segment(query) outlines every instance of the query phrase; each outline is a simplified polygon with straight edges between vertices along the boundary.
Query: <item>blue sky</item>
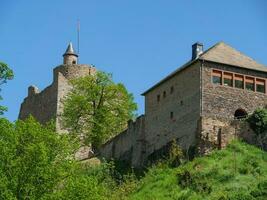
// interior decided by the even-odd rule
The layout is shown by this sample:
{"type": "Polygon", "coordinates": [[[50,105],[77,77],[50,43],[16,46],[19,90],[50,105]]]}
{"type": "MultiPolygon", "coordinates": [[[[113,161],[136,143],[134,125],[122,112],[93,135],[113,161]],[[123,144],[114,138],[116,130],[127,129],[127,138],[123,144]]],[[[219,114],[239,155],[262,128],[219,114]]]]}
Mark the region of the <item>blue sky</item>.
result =
{"type": "Polygon", "coordinates": [[[197,41],[203,42],[205,50],[217,42],[223,41],[267,66],[267,0],[227,0],[221,1],[207,0],[203,1],[193,0],[105,0],[45,0],[41,1],[31,0],[0,0],[0,60],[6,62],[14,71],[16,78],[3,86],[2,95],[4,99],[0,104],[8,106],[9,110],[4,116],[13,121],[17,119],[20,104],[27,95],[27,89],[29,85],[35,85],[42,90],[52,82],[52,69],[62,63],[62,56],[69,41],[73,42],[76,48],[76,29],[77,19],[80,19],[81,26],[80,37],[80,63],[89,64],[94,64],[98,69],[112,73],[115,81],[124,83],[130,92],[132,92],[139,107],[139,114],[144,113],[144,99],[140,94],[191,58],[191,45],[197,41]]]}

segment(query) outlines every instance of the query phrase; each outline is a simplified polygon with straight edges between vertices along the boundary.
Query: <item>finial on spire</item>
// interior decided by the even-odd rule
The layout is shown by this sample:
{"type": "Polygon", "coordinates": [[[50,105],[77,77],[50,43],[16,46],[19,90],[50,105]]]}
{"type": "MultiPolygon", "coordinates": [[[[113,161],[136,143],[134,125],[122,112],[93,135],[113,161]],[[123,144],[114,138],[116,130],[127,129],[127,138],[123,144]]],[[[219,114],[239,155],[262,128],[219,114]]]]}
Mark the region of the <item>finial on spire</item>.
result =
{"type": "Polygon", "coordinates": [[[73,64],[77,64],[77,60],[78,56],[75,52],[71,42],[70,42],[64,54],[63,55],[64,59],[63,63],[66,64],[70,65],[73,64]]]}

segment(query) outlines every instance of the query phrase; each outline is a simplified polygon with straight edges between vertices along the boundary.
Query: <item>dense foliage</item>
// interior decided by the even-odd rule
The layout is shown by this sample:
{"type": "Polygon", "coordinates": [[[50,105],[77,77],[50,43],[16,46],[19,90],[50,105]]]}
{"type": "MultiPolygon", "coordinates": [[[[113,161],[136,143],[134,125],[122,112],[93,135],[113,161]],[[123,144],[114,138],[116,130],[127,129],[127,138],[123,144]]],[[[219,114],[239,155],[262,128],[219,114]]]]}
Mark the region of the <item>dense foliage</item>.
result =
{"type": "MultiPolygon", "coordinates": [[[[117,199],[116,196],[121,196],[124,191],[128,191],[124,185],[125,176],[119,176],[114,167],[113,163],[103,163],[100,165],[92,165],[92,163],[84,163],[74,160],[74,151],[77,147],[68,135],[60,135],[55,132],[53,124],[45,126],[41,125],[32,118],[27,119],[25,122],[19,121],[14,124],[5,119],[0,118],[0,199],[7,200],[28,200],[43,199],[47,200],[76,199],[83,200],[90,199],[94,200],[109,199],[117,199]]],[[[129,183],[128,178],[125,182],[129,183]]]]}
{"type": "MultiPolygon", "coordinates": [[[[6,83],[7,80],[11,80],[13,77],[13,71],[9,68],[7,64],[0,62],[0,86],[5,83],[6,83]]],[[[7,108],[3,106],[0,105],[0,115],[1,115],[5,112],[3,111],[7,111],[7,108]]],[[[0,100],[2,100],[1,94],[0,96],[0,100]]],[[[1,87],[0,90],[1,92],[1,87]]]]}
{"type": "Polygon", "coordinates": [[[41,199],[44,195],[53,191],[63,179],[71,174],[73,169],[72,148],[71,143],[66,136],[56,134],[52,125],[46,126],[42,126],[32,118],[29,118],[26,122],[20,121],[13,124],[2,118],[0,122],[0,199],[41,199]]]}
{"type": "Polygon", "coordinates": [[[73,89],[68,95],[64,102],[64,111],[63,118],[65,127],[69,129],[72,134],[79,135],[82,133],[86,144],[92,144],[95,148],[111,137],[119,133],[126,128],[128,120],[134,118],[134,112],[137,108],[137,106],[133,101],[133,95],[128,93],[123,84],[117,84],[113,82],[111,76],[103,72],[97,72],[96,75],[87,76],[73,80],[71,82],[73,89]]]}
{"type": "Polygon", "coordinates": [[[251,127],[257,135],[266,134],[267,134],[267,109],[256,109],[253,113],[253,114],[249,116],[248,121],[251,127]]]}

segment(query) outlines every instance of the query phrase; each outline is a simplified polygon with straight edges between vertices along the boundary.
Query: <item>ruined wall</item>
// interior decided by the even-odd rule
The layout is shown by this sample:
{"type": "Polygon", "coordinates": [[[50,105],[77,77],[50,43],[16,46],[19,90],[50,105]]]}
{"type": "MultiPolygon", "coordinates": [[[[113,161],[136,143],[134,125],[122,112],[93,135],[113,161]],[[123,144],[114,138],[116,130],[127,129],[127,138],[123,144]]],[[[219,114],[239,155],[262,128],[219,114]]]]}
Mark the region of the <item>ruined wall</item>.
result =
{"type": "Polygon", "coordinates": [[[202,116],[209,117],[214,117],[232,119],[234,118],[234,114],[237,109],[241,108],[247,111],[247,113],[252,113],[256,108],[263,107],[267,106],[267,95],[262,93],[226,86],[220,85],[216,85],[212,83],[212,69],[216,69],[228,71],[245,75],[267,78],[267,73],[263,72],[259,72],[251,70],[233,67],[227,65],[205,62],[203,66],[202,75],[202,116]]]}
{"type": "Polygon", "coordinates": [[[21,105],[19,116],[19,119],[25,120],[30,114],[34,117],[41,123],[46,123],[52,119],[56,119],[56,127],[58,132],[62,132],[61,120],[60,118],[63,110],[63,106],[62,101],[71,88],[68,81],[71,79],[91,74],[94,74],[96,70],[92,66],[86,65],[60,65],[54,69],[53,74],[53,83],[42,91],[40,93],[37,88],[31,85],[28,90],[28,96],[26,97],[21,105]]]}
{"type": "Polygon", "coordinates": [[[201,117],[199,123],[198,147],[198,153],[203,154],[209,154],[212,150],[225,148],[233,139],[241,139],[246,142],[250,144],[255,145],[264,149],[267,150],[267,137],[263,140],[258,140],[260,139],[250,127],[246,120],[240,120],[236,119],[228,120],[224,118],[201,117]]]}
{"type": "Polygon", "coordinates": [[[56,84],[51,84],[51,85],[44,89],[43,91],[39,92],[37,88],[34,86],[30,86],[28,89],[28,95],[24,100],[21,105],[20,109],[19,118],[20,119],[24,120],[25,119],[30,115],[31,115],[35,118],[41,123],[43,123],[43,124],[56,117],[57,101],[57,88],[56,84]]]}
{"type": "Polygon", "coordinates": [[[122,161],[126,161],[128,162],[133,166],[137,167],[142,165],[143,163],[142,151],[144,150],[143,141],[144,131],[145,121],[145,117],[142,115],[137,118],[135,122],[131,121],[128,122],[128,129],[121,133],[116,136],[103,145],[99,148],[99,157],[104,158],[108,160],[113,159],[118,159],[122,161]]]}
{"type": "Polygon", "coordinates": [[[164,147],[168,143],[174,139],[176,139],[183,149],[187,149],[196,142],[195,139],[198,126],[198,122],[200,114],[200,63],[198,61],[181,71],[168,80],[164,82],[145,95],[145,106],[146,126],[145,130],[146,150],[146,155],[147,157],[154,152],[164,147]],[[160,95],[160,100],[158,101],[157,96],[160,95]],[[165,92],[167,96],[163,96],[165,92]],[[173,86],[173,91],[171,92],[172,88],[173,86]]]}

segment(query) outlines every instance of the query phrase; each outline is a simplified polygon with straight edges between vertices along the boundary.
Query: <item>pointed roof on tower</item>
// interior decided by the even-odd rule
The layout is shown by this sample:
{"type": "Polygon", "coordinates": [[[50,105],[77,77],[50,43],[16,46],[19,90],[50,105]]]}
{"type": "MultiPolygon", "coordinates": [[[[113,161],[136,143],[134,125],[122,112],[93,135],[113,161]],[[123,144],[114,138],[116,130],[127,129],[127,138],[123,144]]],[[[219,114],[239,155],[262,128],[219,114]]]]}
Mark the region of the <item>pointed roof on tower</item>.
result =
{"type": "Polygon", "coordinates": [[[78,57],[78,56],[75,52],[72,44],[71,41],[68,45],[68,46],[64,54],[62,55],[64,56],[69,55],[73,55],[78,57]]]}

